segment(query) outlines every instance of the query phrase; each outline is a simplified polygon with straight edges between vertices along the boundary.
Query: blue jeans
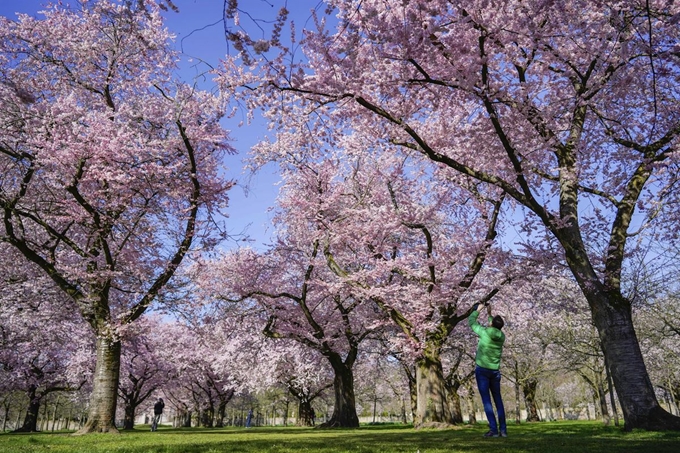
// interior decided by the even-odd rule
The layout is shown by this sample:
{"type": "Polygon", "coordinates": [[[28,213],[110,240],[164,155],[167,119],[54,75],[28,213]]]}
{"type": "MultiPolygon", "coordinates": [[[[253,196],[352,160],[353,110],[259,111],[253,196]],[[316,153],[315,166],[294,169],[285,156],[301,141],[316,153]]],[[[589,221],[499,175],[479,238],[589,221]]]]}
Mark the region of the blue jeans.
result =
{"type": "Polygon", "coordinates": [[[500,426],[500,432],[506,433],[506,421],[504,407],[501,395],[501,390],[500,386],[501,378],[501,374],[499,370],[493,370],[477,366],[475,370],[475,376],[487,419],[488,419],[490,431],[496,434],[499,433],[493,406],[491,400],[492,396],[494,401],[498,415],[498,422],[500,426]]]}

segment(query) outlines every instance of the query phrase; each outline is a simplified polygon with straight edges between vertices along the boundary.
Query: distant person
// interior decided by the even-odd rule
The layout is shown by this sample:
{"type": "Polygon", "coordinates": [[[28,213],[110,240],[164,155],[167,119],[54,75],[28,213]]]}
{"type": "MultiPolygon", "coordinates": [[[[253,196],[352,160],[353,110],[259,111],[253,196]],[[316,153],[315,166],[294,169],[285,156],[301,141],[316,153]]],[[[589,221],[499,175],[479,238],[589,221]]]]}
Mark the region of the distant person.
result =
{"type": "Polygon", "coordinates": [[[161,419],[163,411],[165,405],[162,398],[158,398],[158,399],[154,406],[154,416],[151,428],[151,431],[156,431],[159,423],[161,419]]]}
{"type": "Polygon", "coordinates": [[[253,410],[251,407],[247,415],[245,428],[250,428],[251,426],[252,419],[253,415],[253,410]]]}
{"type": "Polygon", "coordinates": [[[476,364],[475,373],[478,388],[483,404],[485,413],[489,423],[489,430],[483,437],[507,437],[506,421],[504,407],[501,395],[501,379],[500,366],[502,351],[505,340],[505,335],[501,330],[505,324],[502,317],[498,315],[492,317],[491,306],[486,303],[489,326],[485,327],[476,322],[479,315],[479,304],[476,305],[468,321],[470,327],[479,338],[475,360],[476,364]],[[498,425],[491,400],[492,396],[498,416],[498,425]]]}
{"type": "Polygon", "coordinates": [[[311,422],[312,426],[315,426],[315,411],[313,407],[311,408],[310,409],[310,414],[311,422]]]}

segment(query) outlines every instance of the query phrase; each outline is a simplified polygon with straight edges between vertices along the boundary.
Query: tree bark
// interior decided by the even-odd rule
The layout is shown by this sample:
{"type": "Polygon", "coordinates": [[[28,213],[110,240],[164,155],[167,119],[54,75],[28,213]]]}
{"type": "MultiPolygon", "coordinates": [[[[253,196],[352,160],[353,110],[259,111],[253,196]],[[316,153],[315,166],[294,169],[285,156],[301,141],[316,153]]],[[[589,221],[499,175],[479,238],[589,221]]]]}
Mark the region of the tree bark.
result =
{"type": "Polygon", "coordinates": [[[224,427],[224,422],[226,411],[227,401],[222,400],[218,405],[215,427],[220,428],[224,427]]]}
{"type": "Polygon", "coordinates": [[[353,373],[351,367],[347,366],[340,360],[330,360],[334,370],[334,389],[335,403],[333,413],[330,419],[321,425],[322,428],[346,427],[351,428],[359,427],[359,420],[356,411],[356,404],[353,373]]]}
{"type": "Polygon", "coordinates": [[[314,422],[313,409],[310,401],[305,399],[300,399],[298,406],[298,415],[297,426],[305,426],[309,427],[314,426],[314,422]]]}
{"type": "Polygon", "coordinates": [[[27,392],[29,402],[22,426],[15,430],[15,432],[38,432],[37,425],[39,411],[43,394],[38,394],[36,386],[30,386],[27,392]]]}
{"type": "Polygon", "coordinates": [[[177,415],[176,413],[174,427],[185,428],[190,428],[191,424],[192,412],[186,408],[182,408],[177,410],[177,415]]]}
{"type": "Polygon", "coordinates": [[[606,362],[610,365],[612,378],[619,398],[627,431],[638,428],[648,430],[680,430],[680,418],[673,415],[662,409],[657,399],[645,365],[633,324],[630,303],[619,294],[597,294],[591,289],[590,294],[586,294],[592,309],[594,322],[598,330],[606,362]]]}
{"type": "Polygon", "coordinates": [[[119,433],[115,425],[115,419],[119,378],[121,350],[121,344],[119,340],[114,340],[105,335],[99,335],[96,344],[96,363],[92,393],[90,399],[87,423],[75,434],[100,433],[119,433]]]}
{"type": "Polygon", "coordinates": [[[214,405],[210,404],[200,412],[201,416],[200,417],[202,426],[209,428],[213,428],[214,410],[214,405]]]}
{"type": "Polygon", "coordinates": [[[414,370],[411,366],[406,364],[402,360],[402,368],[406,375],[408,384],[410,409],[412,415],[415,419],[415,415],[417,412],[417,392],[416,379],[415,375],[414,370]]]}
{"type": "Polygon", "coordinates": [[[134,425],[136,409],[136,405],[130,404],[126,404],[124,410],[124,421],[123,430],[134,430],[134,425]]]}
{"type": "Polygon", "coordinates": [[[416,370],[417,408],[414,423],[415,427],[420,427],[430,423],[443,423],[450,424],[452,421],[451,413],[447,401],[445,383],[441,361],[438,356],[431,354],[423,354],[425,355],[416,362],[416,370]]]}
{"type": "Polygon", "coordinates": [[[567,263],[589,304],[594,324],[598,332],[606,364],[610,367],[612,377],[623,412],[625,430],[641,429],[653,431],[664,430],[680,430],[680,417],[674,416],[663,409],[658,402],[655,392],[647,371],[633,324],[631,303],[622,294],[616,277],[621,268],[610,264],[608,284],[603,284],[592,266],[577,228],[570,227],[563,231],[557,231],[556,235],[564,247],[567,263]]]}
{"type": "Polygon", "coordinates": [[[453,369],[445,381],[446,387],[448,404],[451,415],[451,423],[456,424],[463,424],[463,413],[460,394],[458,392],[464,381],[453,369]]]}
{"type": "Polygon", "coordinates": [[[540,421],[537,408],[536,399],[536,393],[538,382],[536,379],[526,379],[522,385],[522,389],[524,396],[525,405],[527,412],[527,422],[536,422],[540,421]]]}
{"type": "Polygon", "coordinates": [[[463,414],[460,396],[457,391],[457,387],[448,389],[450,390],[447,393],[448,397],[450,413],[451,413],[451,423],[456,424],[463,424],[463,414]]]}

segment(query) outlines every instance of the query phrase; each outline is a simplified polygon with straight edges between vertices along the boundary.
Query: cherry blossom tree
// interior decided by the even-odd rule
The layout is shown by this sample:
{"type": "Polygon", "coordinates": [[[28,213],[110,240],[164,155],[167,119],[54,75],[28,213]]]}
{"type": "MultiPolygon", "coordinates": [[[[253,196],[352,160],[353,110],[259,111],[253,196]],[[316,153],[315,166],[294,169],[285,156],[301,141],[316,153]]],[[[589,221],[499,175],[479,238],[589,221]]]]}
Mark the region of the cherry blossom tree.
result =
{"type": "MultiPolygon", "coordinates": [[[[244,248],[227,253],[215,262],[205,263],[201,286],[214,298],[258,318],[259,330],[270,338],[292,340],[321,354],[333,370],[335,400],[333,416],[326,422],[328,426],[357,427],[359,423],[356,411],[353,368],[362,342],[381,326],[381,315],[377,313],[369,295],[348,284],[329,268],[327,255],[333,235],[321,225],[334,219],[337,199],[343,197],[343,186],[332,183],[335,177],[342,178],[342,160],[335,159],[319,162],[317,166],[303,165],[305,171],[295,168],[285,172],[285,185],[279,201],[279,209],[275,221],[278,231],[278,239],[270,249],[262,253],[244,248]]],[[[348,244],[355,238],[346,237],[348,244]]],[[[224,308],[233,313],[233,308],[224,308]]]]}
{"type": "Polygon", "coordinates": [[[95,334],[97,358],[87,424],[80,432],[113,432],[118,389],[121,345],[117,329],[138,319],[164,289],[187,254],[195,245],[209,246],[214,242],[209,233],[210,215],[226,205],[226,192],[231,184],[218,176],[220,161],[228,148],[226,133],[219,124],[223,109],[220,101],[212,95],[178,82],[173,75],[177,55],[171,48],[169,31],[164,30],[158,4],[153,0],[145,0],[143,9],[104,0],[80,3],[71,9],[58,4],[46,9],[42,20],[23,15],[16,21],[0,18],[0,117],[0,204],[3,218],[0,239],[18,250],[24,258],[38,266],[74,303],[95,334]]]}
{"type": "Polygon", "coordinates": [[[416,387],[417,403],[414,424],[462,422],[462,416],[452,417],[449,402],[450,395],[446,388],[440,352],[457,325],[471,314],[474,302],[486,303],[499,292],[502,286],[512,280],[510,263],[504,261],[504,254],[492,247],[502,200],[488,200],[474,190],[467,191],[403,159],[392,167],[393,159],[386,157],[359,159],[339,190],[344,196],[333,206],[332,216],[325,212],[323,225],[332,239],[324,250],[330,267],[339,277],[366,294],[403,334],[393,338],[416,364],[416,387]],[[430,186],[431,179],[436,179],[438,183],[430,186]]]}
{"type": "Polygon", "coordinates": [[[166,384],[173,370],[163,358],[161,352],[167,340],[165,324],[158,316],[145,316],[128,326],[121,332],[122,349],[121,358],[121,375],[118,387],[118,393],[124,414],[123,429],[134,429],[137,408],[144,404],[146,400],[166,384]]]}
{"type": "Polygon", "coordinates": [[[243,54],[259,64],[260,74],[248,74],[227,60],[223,73],[224,93],[233,94],[239,86],[248,85],[244,95],[257,97],[252,104],[264,106],[280,135],[269,144],[258,149],[264,156],[292,149],[287,145],[332,140],[350,130],[360,131],[368,153],[376,143],[388,143],[485,184],[499,188],[513,200],[519,223],[524,228],[527,253],[565,260],[587,301],[623,408],[626,429],[680,429],[680,418],[672,417],[660,407],[646,369],[632,319],[630,294],[626,294],[625,267],[634,246],[630,236],[645,234],[653,224],[665,226],[657,232],[667,241],[677,241],[677,211],[670,208],[676,203],[677,145],[680,132],[678,49],[680,6],[672,0],[587,2],[455,0],[415,0],[396,4],[375,0],[329,0],[325,2],[335,21],[314,13],[315,30],[306,30],[302,41],[286,47],[278,38],[249,47],[247,30],[230,27],[228,37],[243,44],[243,54]]]}
{"type": "Polygon", "coordinates": [[[324,357],[316,350],[293,340],[271,338],[263,333],[261,319],[237,307],[230,308],[218,302],[213,308],[216,313],[205,318],[203,322],[210,325],[210,338],[215,358],[212,366],[220,372],[229,374],[232,387],[238,393],[245,393],[256,396],[264,394],[274,389],[282,389],[293,397],[297,404],[297,425],[302,426],[313,426],[314,422],[312,403],[328,389],[333,387],[333,373],[324,357]]]}
{"type": "Polygon", "coordinates": [[[233,252],[221,259],[217,265],[211,265],[221,276],[220,297],[241,303],[255,300],[258,305],[248,307],[262,316],[259,331],[270,338],[296,341],[319,352],[334,370],[335,405],[329,426],[358,427],[358,419],[355,406],[353,367],[360,343],[371,331],[362,325],[363,317],[356,314],[361,308],[361,301],[334,287],[332,280],[323,280],[323,273],[327,274],[325,261],[319,250],[319,245],[312,240],[306,249],[301,248],[293,249],[298,244],[284,244],[262,255],[244,249],[233,252]]]}
{"type": "Polygon", "coordinates": [[[213,427],[223,425],[227,405],[235,394],[234,380],[230,372],[220,365],[224,349],[219,346],[224,337],[215,333],[212,326],[201,324],[199,320],[192,320],[191,324],[178,321],[164,323],[160,328],[159,334],[162,338],[162,347],[158,353],[160,361],[171,370],[169,378],[159,392],[164,395],[168,404],[173,405],[180,420],[180,425],[190,427],[193,418],[196,422],[196,426],[213,427]]]}
{"type": "Polygon", "coordinates": [[[56,392],[73,392],[81,389],[92,374],[93,352],[89,346],[92,340],[85,323],[81,318],[71,316],[73,302],[62,293],[47,276],[42,275],[35,266],[20,260],[17,252],[2,243],[0,250],[3,261],[3,277],[0,285],[0,393],[24,392],[28,403],[22,425],[15,430],[25,432],[37,432],[39,411],[47,396],[56,392]]]}

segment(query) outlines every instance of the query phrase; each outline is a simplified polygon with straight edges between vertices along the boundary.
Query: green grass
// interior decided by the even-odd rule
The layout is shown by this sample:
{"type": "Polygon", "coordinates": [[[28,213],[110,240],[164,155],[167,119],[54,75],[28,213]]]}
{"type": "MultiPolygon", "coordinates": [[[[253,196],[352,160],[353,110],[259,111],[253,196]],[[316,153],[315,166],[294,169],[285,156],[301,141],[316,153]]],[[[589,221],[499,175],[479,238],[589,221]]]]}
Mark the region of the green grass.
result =
{"type": "Polygon", "coordinates": [[[552,453],[633,452],[648,453],[680,452],[680,432],[625,432],[619,428],[605,427],[596,422],[553,422],[509,426],[509,438],[481,438],[486,428],[482,425],[440,430],[429,429],[415,430],[408,426],[391,425],[363,426],[359,429],[325,430],[306,428],[282,427],[206,429],[161,429],[153,433],[142,427],[132,432],[124,432],[119,435],[100,435],[74,436],[64,433],[0,434],[0,452],[5,453],[220,453],[302,453],[307,452],[350,453],[445,453],[502,453],[509,452],[552,453]]]}

